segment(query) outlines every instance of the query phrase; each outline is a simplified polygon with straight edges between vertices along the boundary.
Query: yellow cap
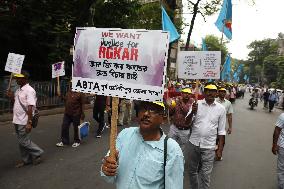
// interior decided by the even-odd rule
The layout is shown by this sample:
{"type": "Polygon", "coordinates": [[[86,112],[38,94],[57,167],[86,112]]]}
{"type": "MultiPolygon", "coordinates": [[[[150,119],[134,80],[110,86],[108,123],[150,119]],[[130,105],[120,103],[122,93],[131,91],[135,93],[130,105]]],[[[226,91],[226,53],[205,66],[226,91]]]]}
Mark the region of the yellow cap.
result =
{"type": "Polygon", "coordinates": [[[210,84],[206,86],[205,85],[204,89],[214,90],[218,90],[217,89],[216,85],[212,84],[210,84]]]}
{"type": "Polygon", "coordinates": [[[227,90],[223,87],[218,89],[220,91],[225,91],[227,90]]]}
{"type": "Polygon", "coordinates": [[[181,83],[176,83],[176,85],[181,85],[181,83]]]}
{"type": "Polygon", "coordinates": [[[173,107],[177,106],[176,105],[176,101],[174,100],[172,100],[171,105],[173,107]]]}
{"type": "Polygon", "coordinates": [[[158,105],[164,108],[162,109],[165,109],[165,106],[163,102],[153,102],[153,103],[158,105]]]}
{"type": "Polygon", "coordinates": [[[19,78],[24,78],[26,76],[22,74],[15,74],[12,76],[19,78]]]}
{"type": "Polygon", "coordinates": [[[188,93],[188,94],[192,94],[192,93],[191,89],[187,88],[185,88],[181,90],[181,92],[188,93]]]}

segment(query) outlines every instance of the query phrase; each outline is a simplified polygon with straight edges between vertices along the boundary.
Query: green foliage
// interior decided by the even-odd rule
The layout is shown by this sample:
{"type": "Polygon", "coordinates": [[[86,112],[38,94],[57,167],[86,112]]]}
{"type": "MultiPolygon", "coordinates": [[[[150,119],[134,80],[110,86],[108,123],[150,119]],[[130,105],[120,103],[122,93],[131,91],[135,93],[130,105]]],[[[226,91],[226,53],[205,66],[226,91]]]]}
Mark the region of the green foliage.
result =
{"type": "Polygon", "coordinates": [[[226,43],[220,44],[221,39],[213,35],[207,35],[205,38],[205,42],[209,51],[220,51],[221,48],[221,59],[222,65],[225,61],[225,59],[228,53],[228,48],[226,47],[226,43]]]}
{"type": "MultiPolygon", "coordinates": [[[[159,2],[141,5],[137,1],[121,0],[25,0],[19,1],[0,1],[0,39],[1,43],[0,50],[0,74],[4,76],[4,68],[8,53],[11,52],[25,55],[25,59],[23,69],[28,70],[31,74],[32,79],[43,80],[49,79],[51,74],[51,64],[60,61],[65,60],[66,75],[71,75],[72,56],[69,51],[72,46],[76,27],[80,27],[93,26],[103,28],[105,27],[137,29],[162,29],[161,16],[161,10],[159,2]]],[[[181,31],[183,23],[181,18],[176,23],[178,30],[181,31]]],[[[174,11],[167,10],[170,17],[174,17],[174,11]]]]}
{"type": "MultiPolygon", "coordinates": [[[[284,57],[278,55],[278,50],[279,46],[278,43],[278,39],[266,39],[258,41],[253,41],[247,48],[252,49],[249,54],[249,59],[248,63],[249,69],[249,74],[252,79],[253,79],[252,82],[260,82],[263,84],[269,84],[280,87],[282,85],[281,89],[282,88],[284,83],[283,84],[284,74],[284,57]]],[[[279,37],[280,39],[283,34],[279,33],[279,37]]]]}

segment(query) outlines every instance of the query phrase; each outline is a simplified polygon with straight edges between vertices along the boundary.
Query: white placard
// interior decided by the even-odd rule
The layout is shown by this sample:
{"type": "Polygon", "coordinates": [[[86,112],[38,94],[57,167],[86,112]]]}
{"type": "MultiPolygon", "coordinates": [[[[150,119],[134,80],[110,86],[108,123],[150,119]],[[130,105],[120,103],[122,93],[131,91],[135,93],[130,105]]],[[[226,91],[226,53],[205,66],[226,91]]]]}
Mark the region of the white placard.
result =
{"type": "Polygon", "coordinates": [[[77,28],[74,44],[75,49],[73,57],[74,64],[73,69],[72,86],[72,90],[87,93],[92,93],[106,96],[110,96],[131,99],[150,101],[162,101],[164,90],[164,80],[166,72],[166,67],[169,38],[168,32],[157,30],[143,30],[121,29],[97,28],[77,28]]]}
{"type": "Polygon", "coordinates": [[[26,55],[22,55],[13,53],[9,53],[8,56],[7,61],[5,67],[5,71],[9,71],[8,72],[20,74],[21,72],[22,66],[25,56],[26,55]]]}
{"type": "Polygon", "coordinates": [[[221,56],[221,52],[219,51],[180,51],[178,54],[178,76],[179,78],[188,79],[220,79],[220,74],[221,56]]]}
{"type": "Polygon", "coordinates": [[[62,62],[58,62],[54,64],[52,64],[52,78],[55,78],[60,76],[64,76],[65,74],[64,63],[65,63],[63,60],[62,62]]]}

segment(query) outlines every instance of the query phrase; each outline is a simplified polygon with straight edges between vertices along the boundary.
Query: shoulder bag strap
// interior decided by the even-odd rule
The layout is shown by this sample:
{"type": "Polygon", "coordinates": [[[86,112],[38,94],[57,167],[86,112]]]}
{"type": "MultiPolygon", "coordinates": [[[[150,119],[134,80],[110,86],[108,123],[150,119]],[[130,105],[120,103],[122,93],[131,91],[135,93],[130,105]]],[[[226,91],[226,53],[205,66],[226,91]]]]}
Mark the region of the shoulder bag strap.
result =
{"type": "Polygon", "coordinates": [[[164,189],[165,189],[165,185],[166,185],[165,181],[166,173],[166,168],[167,154],[167,146],[168,136],[166,136],[164,140],[164,189]]]}
{"type": "Polygon", "coordinates": [[[19,95],[17,96],[20,104],[24,111],[27,113],[27,109],[26,108],[22,103],[20,100],[19,95]]]}

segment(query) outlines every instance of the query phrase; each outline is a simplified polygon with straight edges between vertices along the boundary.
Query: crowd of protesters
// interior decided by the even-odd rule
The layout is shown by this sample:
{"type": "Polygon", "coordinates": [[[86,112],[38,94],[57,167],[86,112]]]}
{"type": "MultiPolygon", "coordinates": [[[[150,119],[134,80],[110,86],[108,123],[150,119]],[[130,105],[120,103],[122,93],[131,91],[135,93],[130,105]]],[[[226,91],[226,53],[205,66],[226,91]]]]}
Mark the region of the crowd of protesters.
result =
{"type": "MultiPolygon", "coordinates": [[[[214,161],[222,161],[225,144],[225,134],[233,134],[233,105],[237,98],[243,98],[246,92],[252,97],[264,102],[264,108],[268,108],[271,113],[276,102],[280,107],[283,103],[283,95],[275,90],[271,90],[243,85],[232,84],[221,82],[177,81],[169,81],[165,89],[163,102],[147,102],[124,99],[120,99],[119,106],[118,126],[129,127],[120,132],[117,139],[117,149],[116,158],[111,158],[107,154],[102,163],[101,174],[108,182],[116,183],[117,188],[183,188],[184,161],[188,161],[189,166],[190,188],[194,189],[210,187],[210,176],[213,169],[214,161]],[[161,126],[165,121],[165,116],[170,126],[167,136],[161,126]],[[133,114],[133,108],[136,112],[135,116],[139,127],[131,127],[133,114]],[[188,147],[189,159],[184,159],[185,147],[188,147]]],[[[7,95],[14,103],[14,115],[13,120],[19,143],[22,159],[15,167],[21,167],[31,163],[36,164],[40,163],[43,150],[30,140],[29,135],[32,129],[32,113],[36,104],[36,92],[28,85],[28,74],[24,72],[14,75],[20,87],[14,95],[8,90],[7,95]]],[[[62,123],[61,140],[55,145],[59,148],[70,144],[69,133],[69,128],[72,122],[74,130],[74,139],[72,147],[77,148],[81,142],[78,136],[78,127],[85,116],[84,111],[85,97],[84,93],[74,92],[69,88],[68,92],[62,97],[65,101],[65,110],[62,123]]],[[[111,127],[111,110],[112,98],[95,94],[93,105],[93,117],[97,126],[96,138],[101,138],[104,129],[111,127]]],[[[279,161],[283,161],[282,143],[276,145],[283,125],[283,115],[276,124],[272,152],[281,154],[279,161]]]]}

